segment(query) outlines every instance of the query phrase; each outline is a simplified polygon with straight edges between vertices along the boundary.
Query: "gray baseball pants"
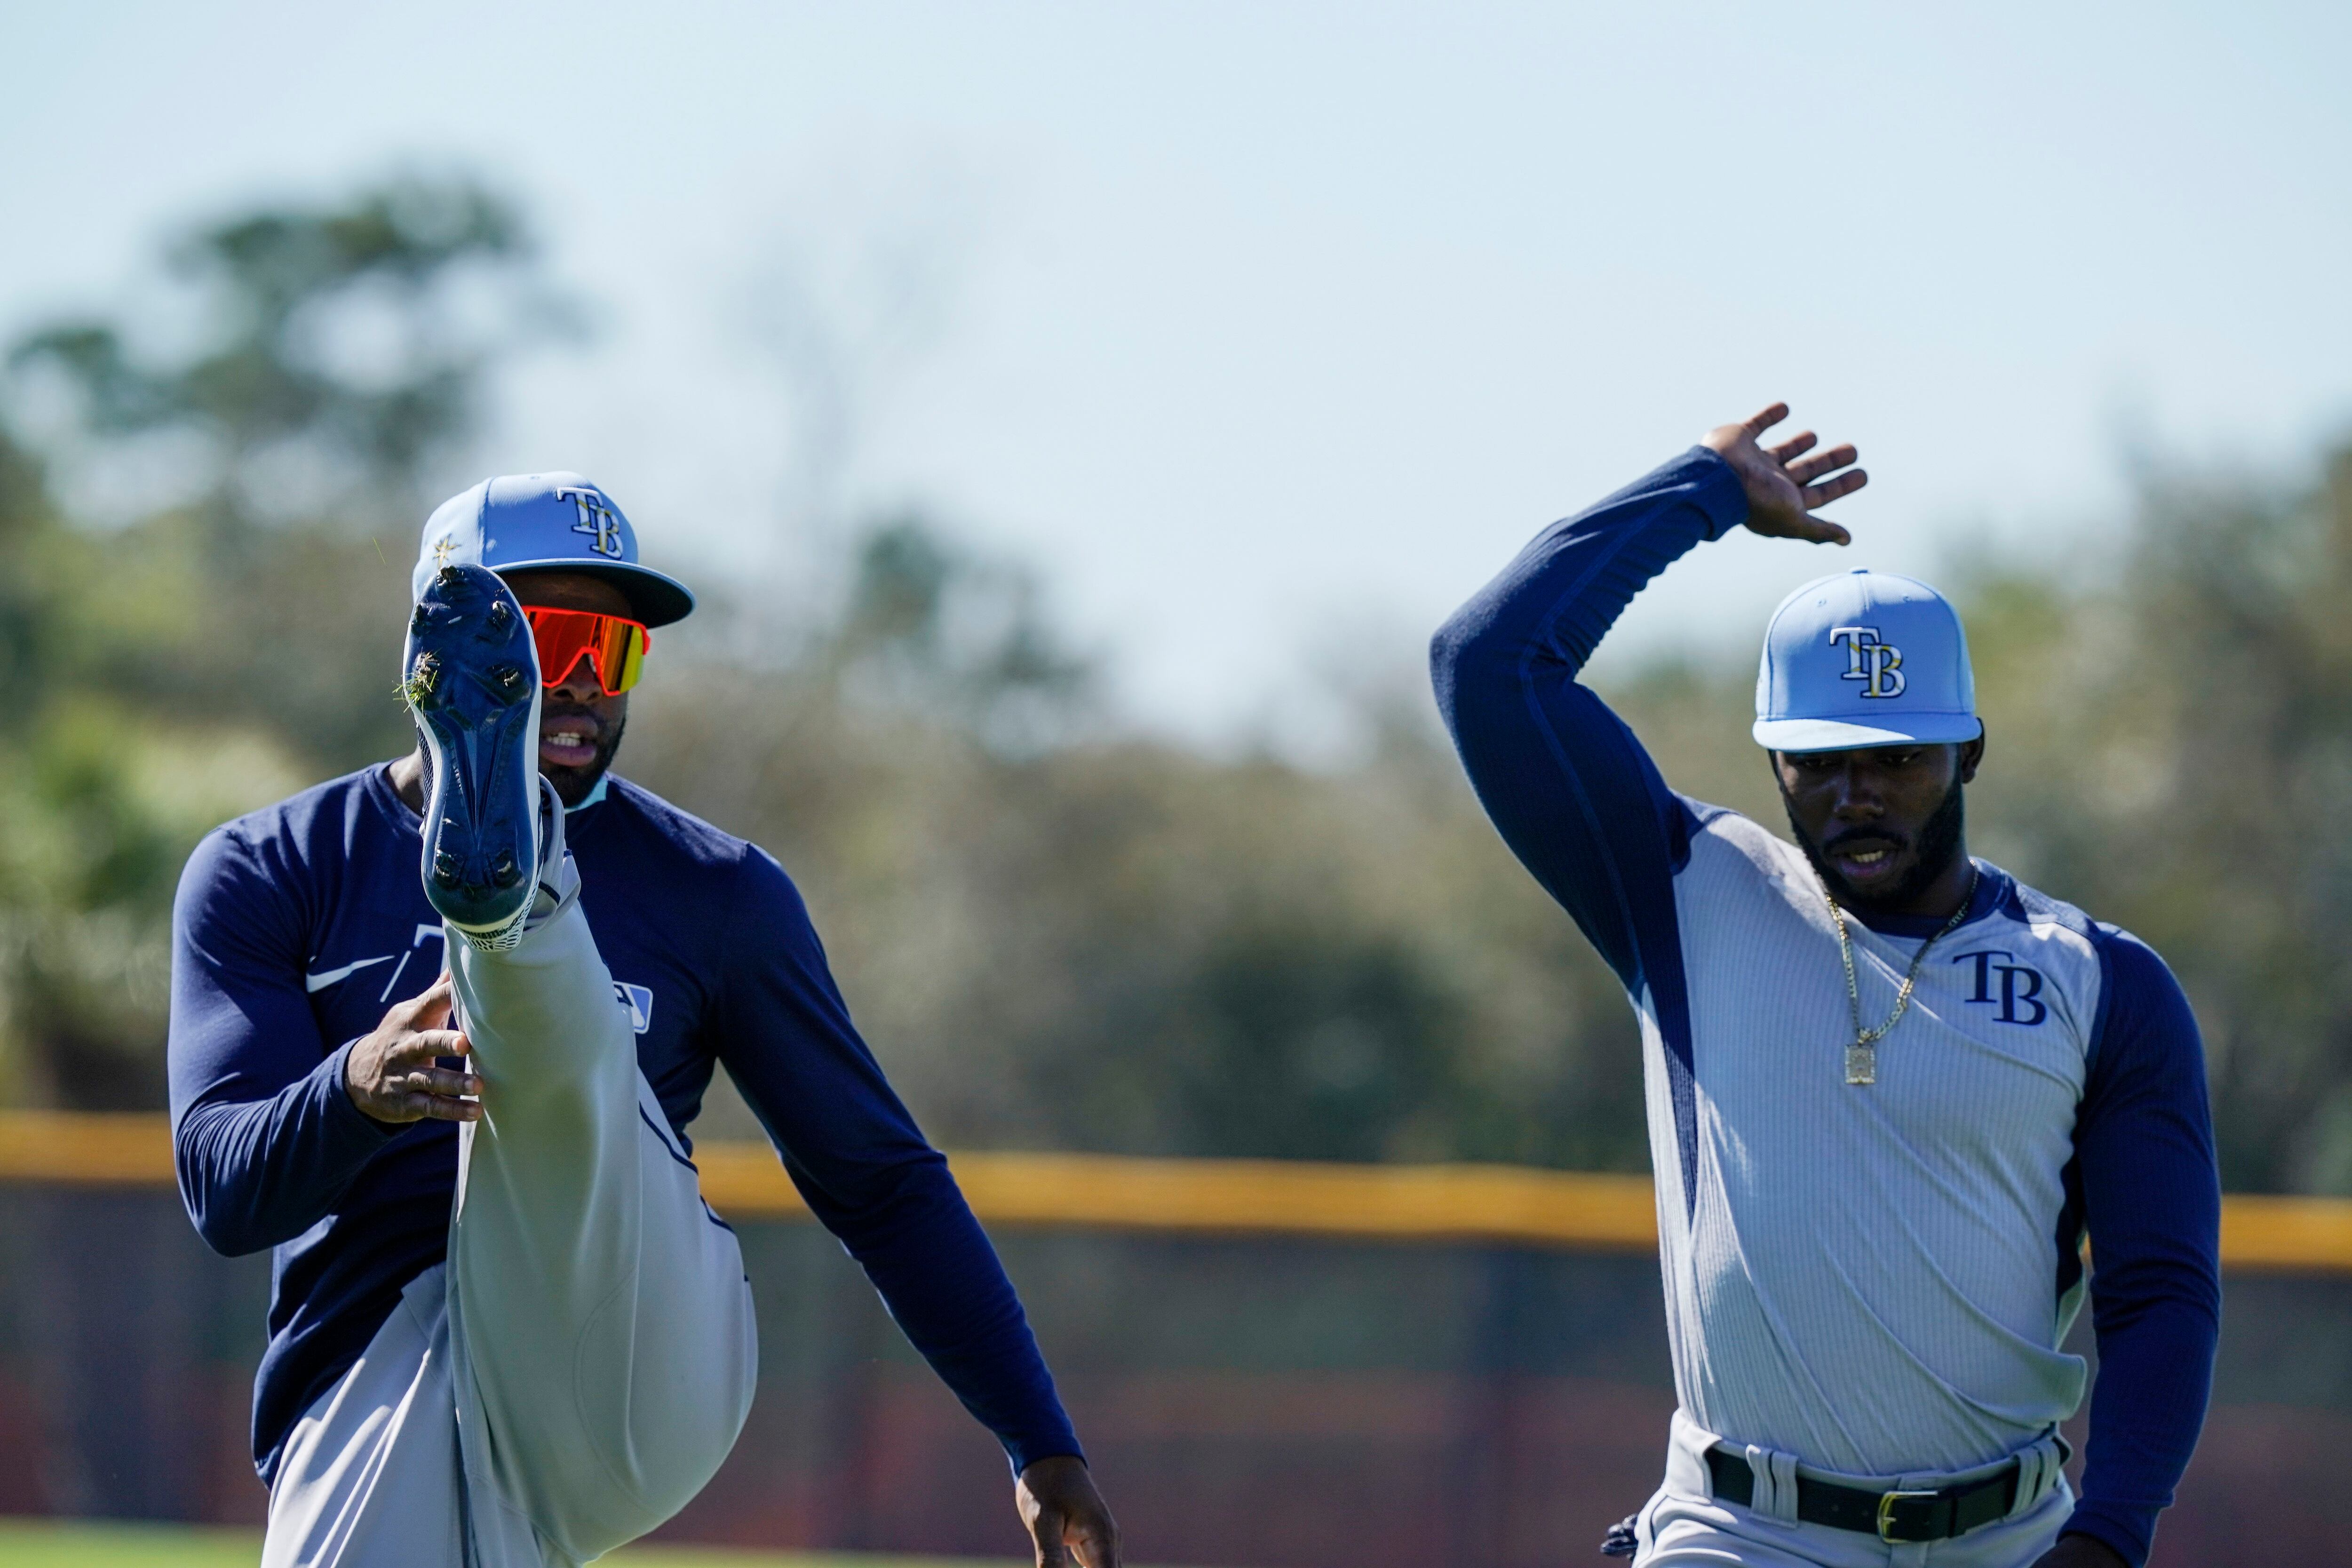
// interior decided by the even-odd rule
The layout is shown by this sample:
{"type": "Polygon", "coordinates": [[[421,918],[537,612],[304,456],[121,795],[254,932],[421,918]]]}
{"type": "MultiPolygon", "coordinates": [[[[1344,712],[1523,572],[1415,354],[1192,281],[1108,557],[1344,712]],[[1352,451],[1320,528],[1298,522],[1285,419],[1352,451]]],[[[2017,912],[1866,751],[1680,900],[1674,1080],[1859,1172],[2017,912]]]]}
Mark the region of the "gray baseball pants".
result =
{"type": "Polygon", "coordinates": [[[577,872],[565,864],[571,894],[507,953],[482,952],[447,933],[459,1016],[486,1085],[484,1120],[462,1126],[447,1261],[416,1279],[356,1365],[308,1411],[289,1440],[271,1494],[263,1568],[572,1568],[644,1533],[673,1515],[704,1486],[730,1449],[750,1409],[757,1372],[752,1302],[735,1237],[711,1215],[636,1062],[633,1030],[577,902],[577,872]]]}
{"type": "Polygon", "coordinates": [[[1922,1543],[1887,1543],[1869,1534],[1801,1522],[1795,1518],[1795,1479],[1802,1475],[1875,1490],[1939,1488],[1994,1472],[2000,1465],[1948,1475],[1868,1478],[1834,1474],[1799,1465],[1792,1456],[1755,1448],[1747,1456],[1757,1480],[1752,1507],[1715,1500],[1705,1455],[1719,1440],[1677,1411],[1673,1418],[1665,1483],[1637,1517],[1635,1568],[2026,1568],[2053,1544],[2074,1503],[2063,1472],[2057,1438],[2046,1436],[2017,1456],[2024,1467],[2017,1500],[2009,1515],[1951,1540],[1922,1543]]]}

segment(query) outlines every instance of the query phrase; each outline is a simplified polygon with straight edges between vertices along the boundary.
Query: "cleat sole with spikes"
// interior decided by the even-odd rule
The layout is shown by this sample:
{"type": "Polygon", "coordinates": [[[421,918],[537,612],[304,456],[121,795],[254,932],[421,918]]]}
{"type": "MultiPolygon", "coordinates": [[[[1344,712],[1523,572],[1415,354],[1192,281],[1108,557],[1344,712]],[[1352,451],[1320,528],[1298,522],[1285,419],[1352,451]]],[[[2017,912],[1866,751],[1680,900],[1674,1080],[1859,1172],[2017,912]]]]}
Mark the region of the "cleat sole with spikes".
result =
{"type": "Polygon", "coordinates": [[[476,946],[498,950],[519,941],[536,890],[541,783],[537,763],[540,680],[535,649],[526,618],[509,589],[492,573],[476,565],[454,564],[442,567],[414,608],[404,652],[402,694],[425,740],[427,754],[421,875],[427,899],[445,920],[476,946]]]}

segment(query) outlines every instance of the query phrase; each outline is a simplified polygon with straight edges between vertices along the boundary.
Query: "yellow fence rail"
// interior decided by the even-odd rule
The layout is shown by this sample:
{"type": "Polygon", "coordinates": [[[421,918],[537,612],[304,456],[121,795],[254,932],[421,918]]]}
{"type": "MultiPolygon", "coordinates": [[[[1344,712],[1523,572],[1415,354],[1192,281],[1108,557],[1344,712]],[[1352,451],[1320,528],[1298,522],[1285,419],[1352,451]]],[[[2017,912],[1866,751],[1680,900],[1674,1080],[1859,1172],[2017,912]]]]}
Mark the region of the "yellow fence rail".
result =
{"type": "MultiPolygon", "coordinates": [[[[951,1165],[978,1217],[991,1226],[1097,1229],[1130,1232],[1285,1235],[1340,1239],[1471,1242],[1573,1249],[1644,1251],[1656,1246],[1653,1189],[1648,1178],[1488,1165],[1370,1166],[1268,1161],[1146,1159],[1097,1155],[966,1152],[950,1155],[951,1165]]],[[[102,1186],[167,1187],[174,1183],[167,1121],[160,1115],[0,1111],[0,1181],[102,1186]]],[[[2221,1239],[2223,1264],[2232,1270],[2352,1273],[2352,1200],[2242,1195],[2224,1198],[2221,1239]]],[[[791,1220],[809,1217],[774,1154],[765,1144],[709,1142],[696,1149],[705,1196],[725,1216],[791,1220]]]]}

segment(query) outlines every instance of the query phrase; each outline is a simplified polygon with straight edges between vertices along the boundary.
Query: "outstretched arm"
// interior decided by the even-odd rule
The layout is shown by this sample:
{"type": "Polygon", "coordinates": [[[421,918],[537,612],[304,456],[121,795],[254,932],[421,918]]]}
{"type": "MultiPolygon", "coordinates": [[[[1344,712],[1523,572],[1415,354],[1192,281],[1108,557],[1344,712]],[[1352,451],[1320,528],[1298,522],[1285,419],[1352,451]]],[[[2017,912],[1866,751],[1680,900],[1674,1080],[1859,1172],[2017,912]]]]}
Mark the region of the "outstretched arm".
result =
{"type": "Polygon", "coordinates": [[[1788,414],[1777,404],[1746,422],[1717,427],[1687,454],[1543,533],[1439,631],[1432,646],[1433,676],[1439,705],[1475,790],[1509,847],[1573,917],[1629,989],[1640,985],[1645,957],[1672,930],[1671,877],[1685,849],[1684,810],[1630,731],[1576,677],[1633,594],[1685,551],[1742,524],[1766,535],[1843,544],[1846,531],[1811,513],[1866,482],[1850,445],[1818,453],[1810,431],[1766,449],[1759,439],[1788,414]]]}
{"type": "Polygon", "coordinates": [[[730,958],[718,1012],[721,1059],[772,1135],[803,1200],[864,1268],[903,1332],[971,1413],[999,1437],[1017,1475],[1016,1505],[1033,1535],[1039,1568],[1118,1568],[1118,1531],[1087,1469],[1081,1449],[1012,1284],[940,1154],[926,1140],[854,1027],[797,891],[773,860],[753,849],[729,925],[746,944],[730,958]]]}

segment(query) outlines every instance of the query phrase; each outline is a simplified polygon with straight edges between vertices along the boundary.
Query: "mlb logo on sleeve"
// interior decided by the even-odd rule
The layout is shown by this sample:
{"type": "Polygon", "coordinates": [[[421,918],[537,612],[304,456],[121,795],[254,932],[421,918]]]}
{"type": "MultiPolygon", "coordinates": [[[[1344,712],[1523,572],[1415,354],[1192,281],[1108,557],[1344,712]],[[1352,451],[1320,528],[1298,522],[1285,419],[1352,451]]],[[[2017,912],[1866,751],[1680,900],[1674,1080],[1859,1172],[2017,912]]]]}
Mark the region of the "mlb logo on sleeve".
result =
{"type": "Polygon", "coordinates": [[[616,1001],[630,1013],[634,1034],[641,1036],[648,1031],[654,1002],[653,992],[647,987],[614,981],[613,984],[616,1001]]]}

